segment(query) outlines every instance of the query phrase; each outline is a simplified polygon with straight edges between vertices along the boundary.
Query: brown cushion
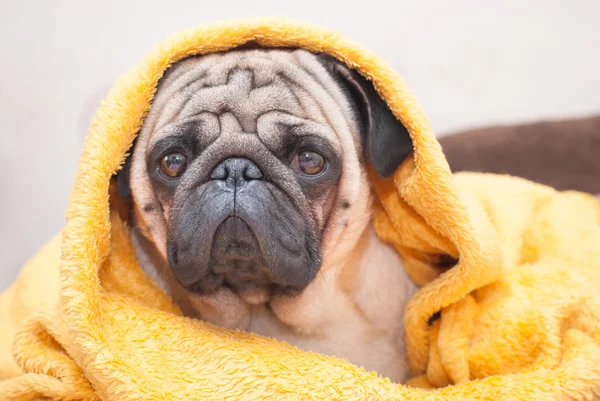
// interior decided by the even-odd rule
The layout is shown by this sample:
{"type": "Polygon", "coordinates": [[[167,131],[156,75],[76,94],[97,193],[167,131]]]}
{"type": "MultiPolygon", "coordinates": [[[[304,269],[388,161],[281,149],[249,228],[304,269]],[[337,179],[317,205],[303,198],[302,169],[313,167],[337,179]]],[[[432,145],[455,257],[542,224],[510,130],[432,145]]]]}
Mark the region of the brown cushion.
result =
{"type": "Polygon", "coordinates": [[[526,124],[475,129],[441,137],[440,142],[453,171],[474,171],[511,174],[549,185],[561,190],[573,189],[597,194],[600,193],[600,116],[587,118],[559,121],[548,121],[526,124]]]}

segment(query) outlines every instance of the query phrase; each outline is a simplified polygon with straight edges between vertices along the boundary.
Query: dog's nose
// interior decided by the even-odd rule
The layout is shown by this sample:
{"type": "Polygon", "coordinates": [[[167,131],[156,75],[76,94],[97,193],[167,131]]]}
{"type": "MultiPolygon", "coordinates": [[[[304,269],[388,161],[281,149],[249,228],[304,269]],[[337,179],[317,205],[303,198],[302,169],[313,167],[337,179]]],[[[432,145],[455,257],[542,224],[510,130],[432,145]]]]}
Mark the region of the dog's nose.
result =
{"type": "Polygon", "coordinates": [[[241,187],[253,180],[258,180],[263,178],[262,171],[250,160],[246,158],[230,158],[221,162],[212,172],[210,178],[213,180],[217,180],[224,181],[228,187],[241,187]]]}

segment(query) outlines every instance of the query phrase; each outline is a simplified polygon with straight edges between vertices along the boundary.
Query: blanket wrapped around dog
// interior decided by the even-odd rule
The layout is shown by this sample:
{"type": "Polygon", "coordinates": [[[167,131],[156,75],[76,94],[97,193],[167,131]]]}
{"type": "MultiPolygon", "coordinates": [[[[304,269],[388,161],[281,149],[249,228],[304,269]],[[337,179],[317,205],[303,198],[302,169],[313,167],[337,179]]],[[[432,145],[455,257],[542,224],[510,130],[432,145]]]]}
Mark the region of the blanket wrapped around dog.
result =
{"type": "Polygon", "coordinates": [[[159,45],[144,61],[118,81],[98,111],[85,144],[64,230],[24,267],[18,280],[0,296],[0,400],[163,400],[306,399],[541,400],[589,399],[600,398],[600,204],[591,195],[560,191],[512,177],[467,173],[453,176],[423,112],[398,75],[372,53],[330,31],[300,23],[278,20],[249,20],[207,25],[178,33],[159,45]],[[301,351],[277,340],[212,326],[204,322],[184,317],[169,298],[141,270],[114,192],[114,174],[119,170],[148,111],[159,79],[171,64],[188,56],[228,50],[252,41],[263,47],[303,48],[311,51],[329,53],[372,80],[381,97],[409,130],[415,150],[389,180],[370,174],[376,197],[374,216],[377,233],[396,247],[412,279],[421,287],[407,307],[405,323],[407,352],[413,377],[405,384],[396,384],[340,359],[301,351]]]}

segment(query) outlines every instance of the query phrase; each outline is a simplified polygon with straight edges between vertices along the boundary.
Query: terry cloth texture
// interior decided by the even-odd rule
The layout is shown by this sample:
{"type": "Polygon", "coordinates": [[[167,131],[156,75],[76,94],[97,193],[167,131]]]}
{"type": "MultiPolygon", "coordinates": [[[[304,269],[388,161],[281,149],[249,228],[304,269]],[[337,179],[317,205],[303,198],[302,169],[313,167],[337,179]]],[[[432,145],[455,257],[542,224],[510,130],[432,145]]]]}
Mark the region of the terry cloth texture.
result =
{"type": "Polygon", "coordinates": [[[558,191],[517,178],[469,173],[453,176],[421,108],[396,72],[374,54],[326,29],[284,20],[240,20],[203,26],[176,34],[157,46],[139,65],[121,78],[99,108],[85,144],[63,231],[26,265],[17,281],[0,298],[0,400],[50,400],[260,400],[264,399],[367,400],[548,400],[591,399],[600,395],[600,203],[588,194],[558,191]],[[410,275],[421,287],[407,307],[405,321],[407,352],[413,376],[407,385],[394,384],[343,360],[302,351],[272,339],[225,329],[184,317],[167,296],[140,270],[127,228],[119,214],[110,178],[119,170],[148,111],[160,76],[171,64],[186,57],[231,49],[252,41],[264,47],[299,47],[315,52],[328,52],[372,80],[379,94],[409,130],[416,150],[389,180],[370,175],[376,194],[374,216],[377,233],[396,247],[410,275]]]}

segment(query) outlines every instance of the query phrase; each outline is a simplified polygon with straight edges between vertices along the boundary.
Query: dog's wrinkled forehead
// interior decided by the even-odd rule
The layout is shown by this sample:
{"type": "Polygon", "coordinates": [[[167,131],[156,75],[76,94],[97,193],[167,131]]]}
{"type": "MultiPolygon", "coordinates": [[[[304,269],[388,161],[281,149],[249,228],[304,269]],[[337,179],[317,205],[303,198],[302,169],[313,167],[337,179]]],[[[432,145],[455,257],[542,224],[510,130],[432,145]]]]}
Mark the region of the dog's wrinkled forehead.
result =
{"type": "Polygon", "coordinates": [[[172,66],[161,80],[151,110],[145,123],[145,128],[153,137],[156,133],[173,134],[169,130],[170,124],[193,120],[203,123],[203,135],[214,136],[224,133],[256,133],[261,120],[277,120],[276,124],[299,125],[300,120],[308,120],[330,127],[329,133],[321,131],[321,136],[338,136],[340,130],[349,131],[356,130],[353,123],[355,116],[351,111],[346,97],[336,82],[329,74],[314,54],[303,50],[241,50],[189,58],[172,66]],[[344,117],[333,122],[330,110],[337,110],[344,117]]]}

